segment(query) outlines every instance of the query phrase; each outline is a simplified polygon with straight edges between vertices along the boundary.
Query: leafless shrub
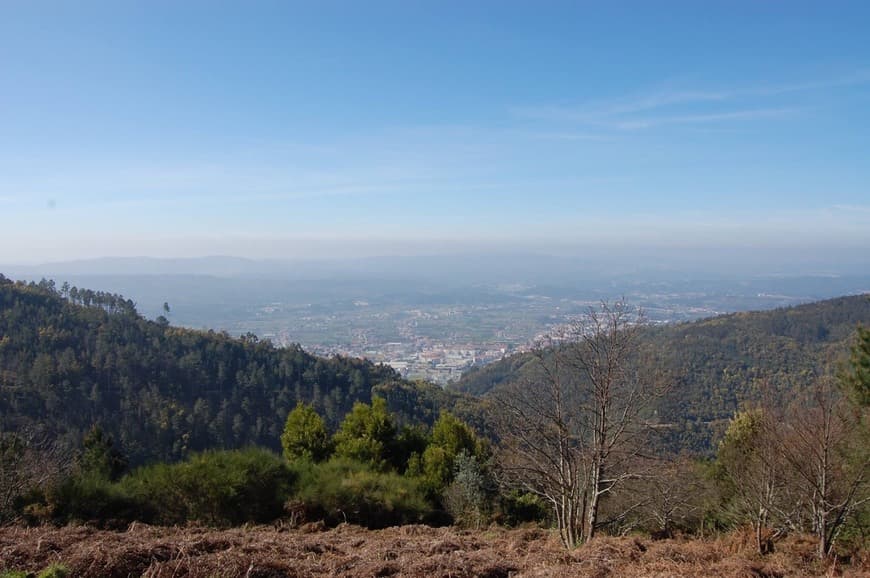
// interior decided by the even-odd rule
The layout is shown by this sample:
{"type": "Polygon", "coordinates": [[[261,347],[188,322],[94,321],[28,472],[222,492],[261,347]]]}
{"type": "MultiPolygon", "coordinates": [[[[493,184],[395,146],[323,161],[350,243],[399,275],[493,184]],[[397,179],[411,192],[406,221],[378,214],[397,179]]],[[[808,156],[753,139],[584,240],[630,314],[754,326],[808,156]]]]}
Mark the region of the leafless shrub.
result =
{"type": "Polygon", "coordinates": [[[52,437],[30,430],[15,433],[0,433],[0,522],[14,519],[18,514],[15,509],[16,502],[30,490],[43,489],[56,482],[69,471],[72,463],[68,449],[55,441],[52,437]]]}

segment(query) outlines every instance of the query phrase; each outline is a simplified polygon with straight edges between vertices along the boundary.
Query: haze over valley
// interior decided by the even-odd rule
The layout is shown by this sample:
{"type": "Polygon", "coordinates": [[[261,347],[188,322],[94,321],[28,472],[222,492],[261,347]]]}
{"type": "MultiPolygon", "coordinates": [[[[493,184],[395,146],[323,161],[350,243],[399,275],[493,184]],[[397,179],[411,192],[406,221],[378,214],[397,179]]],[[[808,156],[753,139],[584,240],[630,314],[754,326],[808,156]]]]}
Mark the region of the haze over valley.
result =
{"type": "Polygon", "coordinates": [[[235,336],[252,334],[281,346],[297,343],[315,354],[360,357],[389,364],[407,377],[427,379],[443,385],[458,378],[467,370],[528,349],[545,336],[555,334],[603,300],[626,299],[643,308],[650,322],[657,324],[691,320],[739,311],[761,310],[870,291],[870,275],[863,269],[829,265],[827,274],[798,274],[799,268],[780,267],[780,275],[753,274],[750,266],[711,270],[647,266],[637,257],[624,263],[600,257],[584,259],[543,255],[462,254],[350,259],[256,260],[238,258],[168,259],[119,258],[6,268],[14,277],[35,280],[46,278],[84,288],[97,287],[131,298],[143,314],[152,319],[165,314],[172,323],[188,327],[224,331],[235,336]],[[171,305],[169,315],[163,309],[163,303],[171,305]]]}

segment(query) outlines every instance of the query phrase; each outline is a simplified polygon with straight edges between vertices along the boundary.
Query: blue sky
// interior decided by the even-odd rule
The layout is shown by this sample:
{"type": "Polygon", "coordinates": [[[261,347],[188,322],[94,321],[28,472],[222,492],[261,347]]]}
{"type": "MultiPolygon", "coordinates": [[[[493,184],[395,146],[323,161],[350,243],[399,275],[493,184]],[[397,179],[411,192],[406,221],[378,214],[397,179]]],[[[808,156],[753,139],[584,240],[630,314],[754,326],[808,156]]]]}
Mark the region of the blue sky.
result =
{"type": "Polygon", "coordinates": [[[111,255],[191,256],[217,254],[263,257],[377,254],[518,248],[567,253],[630,247],[779,249],[787,251],[870,248],[870,4],[863,2],[328,2],[53,2],[1,0],[0,5],[0,262],[36,262],[111,255]]]}

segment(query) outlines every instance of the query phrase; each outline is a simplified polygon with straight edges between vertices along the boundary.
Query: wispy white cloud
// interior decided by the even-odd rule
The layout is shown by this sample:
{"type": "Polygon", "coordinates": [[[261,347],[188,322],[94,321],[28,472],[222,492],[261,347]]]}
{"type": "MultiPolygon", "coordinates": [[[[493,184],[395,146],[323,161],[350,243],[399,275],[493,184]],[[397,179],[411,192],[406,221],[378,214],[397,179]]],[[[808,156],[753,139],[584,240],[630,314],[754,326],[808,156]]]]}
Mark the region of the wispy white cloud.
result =
{"type": "Polygon", "coordinates": [[[765,119],[778,118],[795,114],[803,110],[799,108],[763,108],[759,109],[733,110],[724,112],[702,114],[663,116],[654,116],[617,122],[613,125],[620,129],[627,130],[641,129],[664,125],[677,124],[697,124],[716,123],[729,121],[765,119]]]}
{"type": "Polygon", "coordinates": [[[803,108],[795,106],[762,106],[765,101],[786,94],[870,84],[870,69],[863,69],[841,76],[805,82],[762,85],[718,90],[687,90],[683,89],[659,90],[640,95],[617,98],[607,101],[595,101],[573,106],[541,105],[511,107],[509,111],[516,117],[532,120],[591,126],[603,130],[638,130],[672,124],[703,124],[716,122],[779,118],[800,112],[803,108]],[[679,115],[680,109],[692,112],[679,115]]]}
{"type": "MultiPolygon", "coordinates": [[[[619,113],[581,113],[568,109],[548,107],[540,109],[530,116],[537,119],[557,122],[586,124],[600,129],[625,131],[647,129],[660,126],[679,124],[684,125],[718,123],[729,121],[743,121],[780,118],[797,114],[805,109],[798,107],[742,108],[691,114],[658,114],[630,115],[619,113]]],[[[543,135],[572,135],[570,132],[537,133],[543,135]]],[[[607,140],[607,136],[599,135],[593,140],[607,140]]],[[[564,140],[580,140],[567,138],[564,140]]]]}
{"type": "Polygon", "coordinates": [[[729,93],[696,91],[671,91],[669,92],[656,92],[636,97],[622,98],[604,102],[593,102],[575,107],[544,105],[540,106],[514,107],[509,109],[514,115],[535,120],[548,120],[574,122],[604,126],[612,125],[613,121],[623,115],[636,113],[678,105],[703,102],[717,102],[729,98],[729,93]]]}
{"type": "Polygon", "coordinates": [[[605,135],[593,133],[577,132],[563,131],[565,132],[514,132],[517,136],[526,137],[535,140],[560,141],[583,141],[600,142],[613,140],[613,137],[605,135]]]}
{"type": "Polygon", "coordinates": [[[860,69],[844,75],[829,78],[797,83],[788,83],[758,86],[739,90],[732,91],[732,96],[766,96],[797,92],[864,85],[870,83],[870,69],[860,69]]]}
{"type": "Polygon", "coordinates": [[[834,210],[847,212],[852,213],[857,213],[870,214],[870,205],[849,205],[837,204],[832,207],[834,210]]]}

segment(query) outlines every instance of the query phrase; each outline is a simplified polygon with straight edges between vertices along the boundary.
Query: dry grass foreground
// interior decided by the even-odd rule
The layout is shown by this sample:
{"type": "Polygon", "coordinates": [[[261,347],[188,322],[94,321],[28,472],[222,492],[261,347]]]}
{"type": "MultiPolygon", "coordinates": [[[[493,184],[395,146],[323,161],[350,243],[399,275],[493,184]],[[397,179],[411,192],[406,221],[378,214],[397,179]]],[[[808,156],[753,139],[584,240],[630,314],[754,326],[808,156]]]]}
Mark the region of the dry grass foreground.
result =
{"type": "Polygon", "coordinates": [[[323,532],[316,526],[290,531],[271,527],[239,528],[219,531],[201,528],[168,528],[134,524],[125,532],[105,531],[82,526],[25,528],[15,527],[0,528],[0,571],[10,569],[37,571],[53,563],[63,563],[75,577],[303,577],[326,576],[369,577],[381,576],[442,577],[575,576],[585,577],[630,576],[670,577],[677,576],[767,577],[835,575],[870,576],[870,561],[844,568],[819,566],[813,559],[813,542],[796,536],[781,543],[776,552],[759,560],[741,547],[739,539],[650,541],[645,539],[604,537],[568,553],[550,532],[537,529],[508,530],[496,528],[474,532],[422,526],[406,526],[374,531],[347,525],[323,532]]]}

